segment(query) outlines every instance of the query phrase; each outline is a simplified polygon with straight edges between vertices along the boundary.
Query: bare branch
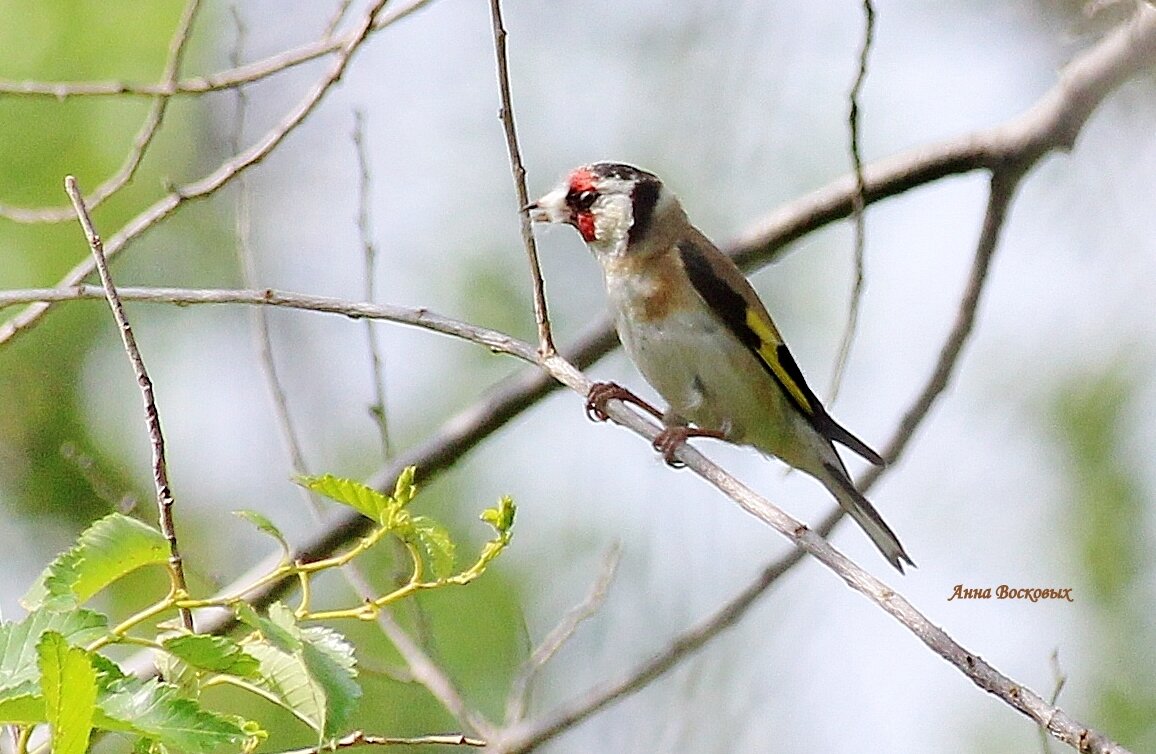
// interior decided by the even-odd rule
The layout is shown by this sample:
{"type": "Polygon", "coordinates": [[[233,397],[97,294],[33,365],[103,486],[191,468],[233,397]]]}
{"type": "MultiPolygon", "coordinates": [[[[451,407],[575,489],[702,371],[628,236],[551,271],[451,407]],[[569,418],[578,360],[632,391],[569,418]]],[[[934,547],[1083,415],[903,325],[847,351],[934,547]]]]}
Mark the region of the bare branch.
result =
{"type": "MultiPolygon", "coordinates": [[[[304,98],[282,121],[248,149],[222,164],[214,171],[197,182],[172,190],[149,208],[131,220],[106,242],[105,251],[108,258],[114,257],[132,240],[170,215],[185,202],[209,196],[267,156],[312,113],[326,94],[343,75],[352,56],[366,40],[373,29],[374,19],[387,0],[375,0],[368,10],[328,71],[304,98]]],[[[31,306],[0,327],[0,346],[35,325],[49,309],[49,304],[43,302],[31,306]]],[[[79,284],[94,270],[94,263],[90,260],[79,262],[59,283],[60,287],[79,284]]]]}
{"type": "MultiPolygon", "coordinates": [[[[490,0],[490,4],[501,106],[499,116],[503,125],[519,209],[530,204],[525,183],[525,169],[522,163],[514,119],[509,80],[506,47],[507,33],[502,22],[500,0],[490,0]]],[[[544,356],[553,355],[556,350],[552,337],[544,289],[544,284],[529,215],[526,211],[519,210],[519,214],[522,239],[530,266],[535,317],[538,330],[539,352],[544,356]]]]}
{"type": "Polygon", "coordinates": [[[432,735],[413,737],[389,737],[369,735],[361,731],[357,731],[334,741],[321,746],[285,752],[284,754],[319,754],[337,749],[349,748],[359,746],[447,746],[486,747],[485,741],[460,734],[432,735]]]}
{"type": "Polygon", "coordinates": [[[553,657],[556,653],[574,634],[581,623],[595,614],[604,602],[611,582],[616,572],[621,556],[621,544],[616,544],[606,553],[598,576],[583,600],[572,607],[534,650],[525,662],[512,682],[506,705],[505,725],[508,727],[523,719],[532,682],[535,676],[553,657]]]}
{"type": "MultiPolygon", "coordinates": [[[[365,283],[365,301],[376,301],[377,252],[372,235],[370,217],[370,207],[372,195],[368,152],[365,140],[364,113],[359,110],[355,112],[355,125],[352,133],[359,173],[357,224],[363,252],[365,283]]],[[[371,364],[371,375],[374,398],[369,410],[379,434],[383,460],[388,460],[391,455],[391,447],[385,399],[385,379],[383,361],[371,323],[366,321],[366,335],[371,364]]]]}
{"type": "MultiPolygon", "coordinates": [[[[162,124],[170,98],[162,96],[156,96],[127,156],[119,169],[85,198],[85,204],[90,212],[131,182],[162,124]]],[[[169,45],[168,54],[161,80],[171,86],[177,79],[187,46],[190,39],[192,26],[201,4],[201,0],[188,0],[169,45]]],[[[75,211],[71,205],[30,209],[10,207],[0,203],[0,216],[17,222],[30,223],[42,223],[63,222],[73,217],[75,211]]]]}
{"type": "Polygon", "coordinates": [[[837,354],[828,400],[832,403],[836,400],[857,330],[862,299],[865,286],[865,259],[866,227],[865,223],[866,193],[863,171],[859,98],[868,72],[868,57],[873,44],[875,24],[875,12],[871,0],[862,0],[864,19],[864,38],[860,53],[857,73],[849,98],[848,126],[850,137],[850,153],[855,184],[855,192],[852,198],[852,217],[854,229],[853,266],[854,276],[844,331],[837,354]]]}
{"type": "MultiPolygon", "coordinates": [[[[233,88],[258,81],[316,59],[343,51],[360,33],[355,29],[339,36],[332,36],[333,28],[327,28],[327,33],[318,40],[233,69],[205,76],[193,77],[172,83],[144,84],[117,81],[81,82],[0,81],[0,95],[43,97],[57,100],[81,96],[114,97],[120,96],[165,97],[188,94],[199,94],[233,88]]],[[[383,11],[374,23],[373,30],[380,30],[426,6],[432,0],[412,0],[408,4],[383,11]]]]}
{"type": "MultiPolygon", "coordinates": [[[[169,544],[170,553],[169,562],[173,594],[187,594],[187,586],[172,514],[174,502],[168,478],[163,435],[156,405],[153,386],[108,268],[102,241],[94,226],[75,178],[68,175],[65,179],[65,189],[73,204],[89,245],[126,352],[140,388],[145,414],[146,425],[152,453],[152,464],[160,527],[169,544]]],[[[183,626],[190,632],[194,630],[192,614],[186,607],[179,610],[183,626]]]]}
{"type": "MultiPolygon", "coordinates": [[[[994,170],[1012,161],[1027,171],[1049,152],[1070,150],[1088,117],[1115,88],[1139,72],[1156,65],[1156,8],[1146,6],[1139,8],[1133,19],[1072,60],[1061,72],[1057,83],[1025,112],[1000,125],[889,157],[865,166],[866,203],[871,204],[947,176],[981,169],[994,170]]],[[[786,245],[824,225],[850,216],[856,191],[854,174],[848,174],[807,196],[780,207],[733,239],[726,249],[745,269],[769,260],[786,245]]]]}
{"type": "MultiPolygon", "coordinates": [[[[342,315],[354,319],[377,319],[415,326],[463,339],[496,351],[508,354],[529,362],[537,362],[535,348],[530,344],[497,331],[440,315],[428,309],[386,304],[355,302],[335,298],[266,289],[256,290],[157,288],[124,287],[118,290],[121,300],[184,305],[209,304],[240,304],[282,307],[342,315]]],[[[90,285],[77,285],[67,288],[0,291],[0,307],[31,301],[56,302],[98,298],[104,297],[102,288],[90,285]]]]}

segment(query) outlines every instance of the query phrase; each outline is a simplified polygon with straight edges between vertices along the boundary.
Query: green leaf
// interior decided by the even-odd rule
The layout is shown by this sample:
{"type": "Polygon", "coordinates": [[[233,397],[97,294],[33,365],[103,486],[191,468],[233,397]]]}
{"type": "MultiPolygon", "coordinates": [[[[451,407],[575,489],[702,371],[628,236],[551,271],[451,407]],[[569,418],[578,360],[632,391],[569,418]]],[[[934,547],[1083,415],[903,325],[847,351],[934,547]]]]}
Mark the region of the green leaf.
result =
{"type": "Polygon", "coordinates": [[[353,508],[367,517],[379,523],[386,522],[389,512],[399,507],[389,497],[357,481],[327,474],[322,476],[298,476],[294,480],[302,486],[353,508]]]}
{"type": "Polygon", "coordinates": [[[360,686],[355,682],[356,672],[353,649],[339,633],[323,627],[302,628],[290,622],[294,620],[292,613],[282,605],[274,605],[266,622],[276,624],[278,631],[293,635],[295,646],[292,650],[286,642],[267,639],[245,645],[247,652],[258,659],[260,666],[258,685],[268,698],[289,711],[318,732],[321,741],[334,737],[348,720],[361,694],[360,686]]]}
{"type": "Polygon", "coordinates": [[[301,656],[311,678],[321,688],[325,701],[325,714],[322,735],[326,740],[336,736],[351,716],[363,691],[354,679],[357,674],[353,649],[340,634],[327,628],[316,626],[303,629],[304,644],[301,656]]]}
{"type": "Polygon", "coordinates": [[[482,520],[489,524],[500,534],[508,534],[513,525],[516,511],[516,507],[511,497],[505,496],[499,500],[497,507],[484,510],[481,516],[482,520]]]}
{"type": "Polygon", "coordinates": [[[274,538],[280,545],[286,560],[291,557],[291,549],[286,538],[276,525],[268,518],[261,513],[251,510],[238,510],[233,512],[233,515],[237,516],[252,524],[260,531],[274,538]]]}
{"type": "Polygon", "coordinates": [[[219,636],[186,634],[167,639],[162,643],[165,649],[189,665],[199,669],[241,677],[256,677],[258,670],[258,663],[256,659],[245,652],[241,646],[231,639],[219,636]]]}
{"type": "Polygon", "coordinates": [[[22,599],[22,603],[29,611],[44,606],[66,610],[83,603],[101,590],[133,570],[146,565],[165,563],[169,556],[168,543],[160,532],[144,523],[118,513],[113,513],[97,521],[80,535],[75,546],[61,555],[49,565],[22,599]]]}
{"type": "Polygon", "coordinates": [[[244,740],[246,734],[240,725],[231,719],[204,709],[196,701],[181,697],[177,689],[171,685],[154,679],[143,681],[133,678],[122,678],[98,697],[97,726],[104,729],[135,734],[157,742],[166,747],[195,754],[211,751],[224,744],[237,744],[244,740]]]}
{"type": "Polygon", "coordinates": [[[101,614],[85,610],[78,610],[71,612],[57,612],[42,608],[31,613],[19,622],[0,624],[0,695],[7,690],[19,688],[28,683],[35,683],[39,678],[37,646],[45,632],[52,631],[61,635],[71,645],[86,645],[108,634],[107,618],[101,614]]]}
{"type": "Polygon", "coordinates": [[[324,694],[320,686],[313,682],[300,654],[283,651],[263,639],[246,645],[246,650],[259,661],[259,680],[255,683],[268,699],[292,713],[320,734],[324,730],[326,710],[324,694]]]}
{"type": "Polygon", "coordinates": [[[93,723],[97,693],[97,672],[84,649],[70,645],[62,634],[52,631],[45,631],[37,647],[46,715],[52,734],[52,751],[56,754],[83,754],[87,750],[93,723]]]}
{"type": "Polygon", "coordinates": [[[0,724],[19,724],[26,725],[47,722],[47,717],[44,698],[36,684],[28,684],[21,687],[19,692],[15,689],[10,689],[0,693],[0,724]]]}
{"type": "Polygon", "coordinates": [[[282,602],[275,602],[269,609],[270,617],[261,616],[250,606],[246,603],[240,603],[237,607],[238,619],[260,632],[262,636],[274,646],[291,653],[300,649],[300,642],[296,635],[295,622],[292,612],[282,602]]]}
{"type": "Polygon", "coordinates": [[[427,516],[412,516],[413,536],[424,551],[430,562],[435,577],[442,578],[450,576],[454,572],[456,548],[447,529],[439,523],[427,516]]]}

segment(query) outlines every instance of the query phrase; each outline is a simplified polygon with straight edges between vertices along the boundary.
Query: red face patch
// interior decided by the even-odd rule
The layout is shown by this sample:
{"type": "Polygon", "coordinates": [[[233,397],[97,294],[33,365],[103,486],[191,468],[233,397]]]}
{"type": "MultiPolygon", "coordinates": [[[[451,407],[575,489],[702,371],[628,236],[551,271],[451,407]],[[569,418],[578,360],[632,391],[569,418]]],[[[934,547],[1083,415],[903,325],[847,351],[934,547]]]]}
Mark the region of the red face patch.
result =
{"type": "MultiPolygon", "coordinates": [[[[575,197],[596,191],[595,186],[596,179],[595,175],[585,168],[579,168],[572,173],[569,180],[569,197],[575,197]]],[[[573,214],[572,222],[587,243],[595,240],[595,219],[592,212],[584,207],[580,208],[571,206],[573,214]]]]}
{"type": "Polygon", "coordinates": [[[571,175],[569,183],[570,189],[573,192],[591,191],[595,189],[595,176],[588,170],[584,168],[576,169],[571,175]]]}
{"type": "Polygon", "coordinates": [[[595,238],[595,220],[592,212],[587,211],[576,214],[574,219],[575,225],[586,242],[593,242],[595,238]]]}

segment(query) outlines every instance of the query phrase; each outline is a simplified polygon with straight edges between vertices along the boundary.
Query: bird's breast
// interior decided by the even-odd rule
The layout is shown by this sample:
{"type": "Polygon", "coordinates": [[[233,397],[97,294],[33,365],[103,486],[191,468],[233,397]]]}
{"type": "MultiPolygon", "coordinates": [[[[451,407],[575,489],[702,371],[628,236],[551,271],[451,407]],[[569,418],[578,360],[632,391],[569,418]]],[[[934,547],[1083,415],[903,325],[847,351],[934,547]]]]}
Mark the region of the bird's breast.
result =
{"type": "Polygon", "coordinates": [[[639,260],[629,255],[602,260],[606,286],[611,302],[619,314],[639,323],[660,325],[663,321],[677,312],[696,305],[697,299],[679,259],[674,253],[639,260]]]}

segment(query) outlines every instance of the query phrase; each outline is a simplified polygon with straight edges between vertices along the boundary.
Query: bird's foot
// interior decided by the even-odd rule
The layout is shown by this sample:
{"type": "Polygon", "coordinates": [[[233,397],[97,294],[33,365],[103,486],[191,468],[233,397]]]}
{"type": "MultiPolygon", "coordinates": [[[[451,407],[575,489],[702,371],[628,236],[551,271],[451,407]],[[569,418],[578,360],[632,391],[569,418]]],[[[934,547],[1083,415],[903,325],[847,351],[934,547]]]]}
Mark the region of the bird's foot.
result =
{"type": "Polygon", "coordinates": [[[661,421],[663,417],[662,412],[630,391],[614,382],[597,382],[592,385],[588,393],[585,409],[587,415],[591,420],[600,422],[608,420],[609,416],[606,412],[606,404],[611,400],[620,400],[637,406],[661,421]]]}
{"type": "Polygon", "coordinates": [[[661,454],[666,464],[674,468],[680,468],[686,465],[674,456],[678,449],[689,439],[693,437],[704,437],[723,440],[727,439],[725,433],[721,431],[690,427],[680,425],[668,427],[658,434],[652,443],[653,448],[661,454]]]}

